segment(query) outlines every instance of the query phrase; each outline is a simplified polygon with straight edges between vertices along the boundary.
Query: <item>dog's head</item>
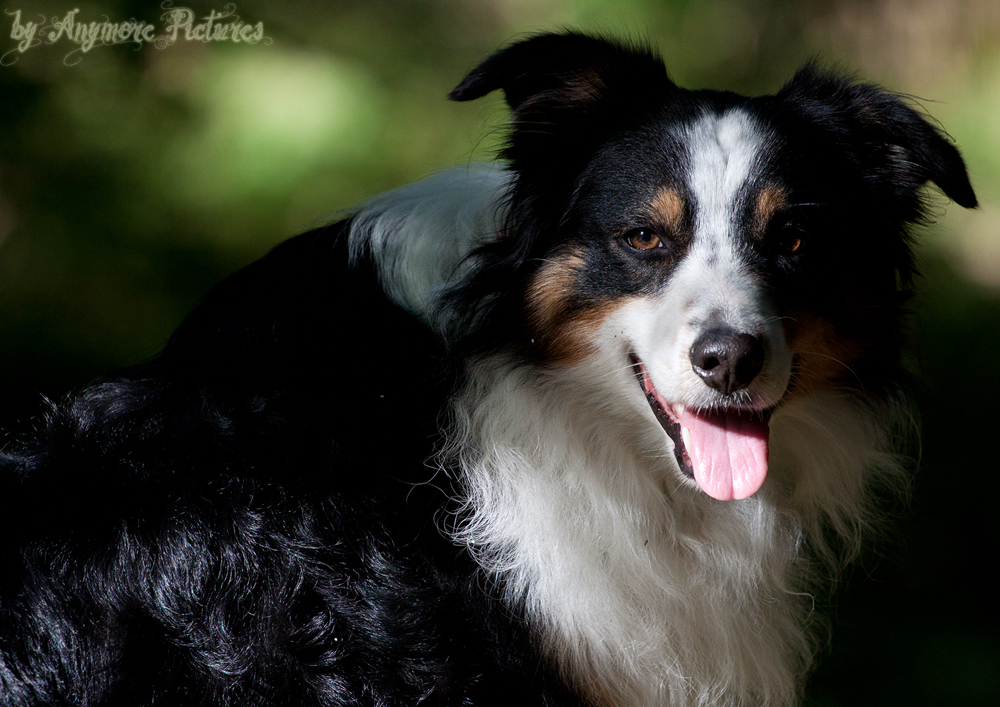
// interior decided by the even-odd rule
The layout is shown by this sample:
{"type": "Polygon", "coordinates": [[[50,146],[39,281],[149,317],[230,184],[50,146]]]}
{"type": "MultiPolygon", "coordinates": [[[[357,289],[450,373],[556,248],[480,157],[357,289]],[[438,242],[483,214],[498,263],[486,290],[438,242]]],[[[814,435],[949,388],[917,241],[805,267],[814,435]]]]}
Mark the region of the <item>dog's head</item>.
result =
{"type": "Polygon", "coordinates": [[[634,378],[633,396],[673,439],[677,465],[713,497],[725,499],[749,497],[761,486],[767,469],[768,423],[772,411],[790,398],[826,387],[875,388],[895,378],[899,363],[899,309],[908,288],[913,263],[906,228],[923,215],[922,186],[930,180],[963,207],[977,204],[962,159],[953,145],[904,100],[881,89],[805,67],[775,95],[749,98],[726,92],[682,90],[670,81],[661,60],[650,51],[575,34],[537,36],[497,52],[468,74],[450,97],[467,101],[501,88],[514,114],[504,155],[514,172],[504,232],[481,252],[481,264],[466,293],[491,307],[479,322],[518,340],[523,354],[541,365],[572,366],[597,358],[634,378]]]}

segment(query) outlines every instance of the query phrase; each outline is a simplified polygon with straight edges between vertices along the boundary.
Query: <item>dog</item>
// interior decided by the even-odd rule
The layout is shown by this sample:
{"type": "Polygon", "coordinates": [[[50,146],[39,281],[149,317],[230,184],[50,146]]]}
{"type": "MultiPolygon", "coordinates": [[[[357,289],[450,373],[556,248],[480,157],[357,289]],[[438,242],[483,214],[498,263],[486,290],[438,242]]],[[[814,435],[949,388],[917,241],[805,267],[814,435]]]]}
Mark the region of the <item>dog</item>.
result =
{"type": "Polygon", "coordinates": [[[913,265],[909,228],[925,218],[928,181],[964,208],[977,205],[962,158],[946,136],[906,100],[875,86],[806,66],[773,96],[678,88],[649,48],[571,33],[537,35],[499,50],[471,71],[449,96],[463,102],[501,90],[513,114],[501,162],[491,167],[452,170],[374,198],[344,220],[293,238],[214,289],[156,356],[54,405],[0,454],[3,533],[0,578],[0,702],[4,705],[793,705],[799,700],[819,642],[811,601],[878,524],[877,499],[906,484],[899,444],[913,424],[901,351],[913,265]]]}

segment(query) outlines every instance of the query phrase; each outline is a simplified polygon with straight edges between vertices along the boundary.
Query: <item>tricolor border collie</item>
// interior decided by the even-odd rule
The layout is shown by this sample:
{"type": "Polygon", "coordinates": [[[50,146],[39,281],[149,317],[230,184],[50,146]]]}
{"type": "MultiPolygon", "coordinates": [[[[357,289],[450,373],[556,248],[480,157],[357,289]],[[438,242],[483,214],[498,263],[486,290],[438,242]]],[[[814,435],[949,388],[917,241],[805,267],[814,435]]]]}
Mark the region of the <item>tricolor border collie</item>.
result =
{"type": "Polygon", "coordinates": [[[471,71],[450,96],[463,102],[501,89],[512,110],[511,130],[498,167],[454,170],[373,199],[345,221],[294,238],[220,285],[178,329],[160,355],[59,403],[0,454],[2,517],[0,588],[0,702],[4,705],[791,705],[799,699],[816,645],[812,595],[856,547],[872,521],[876,490],[899,483],[898,450],[912,418],[901,384],[901,313],[913,270],[908,228],[925,214],[923,188],[930,180],[962,207],[977,203],[957,149],[907,101],[876,87],[806,67],[773,96],[679,89],[651,50],[570,33],[538,36],[502,49],[471,71]]]}

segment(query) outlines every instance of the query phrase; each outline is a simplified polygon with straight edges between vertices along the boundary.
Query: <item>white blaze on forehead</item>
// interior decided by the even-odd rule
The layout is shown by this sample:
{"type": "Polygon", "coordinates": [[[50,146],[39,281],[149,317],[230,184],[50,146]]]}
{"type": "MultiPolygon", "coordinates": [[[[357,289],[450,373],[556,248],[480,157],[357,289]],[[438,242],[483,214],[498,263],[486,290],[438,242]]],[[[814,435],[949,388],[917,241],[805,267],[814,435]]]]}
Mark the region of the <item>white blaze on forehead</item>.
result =
{"type": "Polygon", "coordinates": [[[706,115],[687,129],[687,144],[690,158],[689,189],[694,201],[695,224],[691,248],[667,292],[684,298],[686,326],[699,329],[723,326],[758,335],[766,305],[762,302],[759,285],[746,267],[739,253],[739,203],[758,161],[763,141],[760,131],[751,118],[741,111],[731,111],[722,115],[706,115]]]}
{"type": "Polygon", "coordinates": [[[749,116],[737,109],[721,115],[706,115],[688,128],[686,139],[691,160],[689,187],[696,202],[696,240],[711,240],[713,245],[724,245],[717,240],[725,238],[730,251],[733,246],[730,236],[737,212],[737,200],[757,161],[763,140],[760,130],[749,116]]]}

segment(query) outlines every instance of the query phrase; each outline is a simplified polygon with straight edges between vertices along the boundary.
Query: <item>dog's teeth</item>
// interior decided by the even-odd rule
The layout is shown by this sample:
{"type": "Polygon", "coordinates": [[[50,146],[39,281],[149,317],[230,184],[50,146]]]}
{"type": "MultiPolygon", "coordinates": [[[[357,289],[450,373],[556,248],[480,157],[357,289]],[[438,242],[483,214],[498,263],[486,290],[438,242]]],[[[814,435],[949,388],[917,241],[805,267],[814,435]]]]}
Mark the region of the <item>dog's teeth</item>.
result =
{"type": "Polygon", "coordinates": [[[681,427],[681,436],[684,447],[688,450],[692,449],[691,448],[690,441],[690,431],[685,427],[681,427]]]}
{"type": "Polygon", "coordinates": [[[674,412],[678,419],[679,420],[682,416],[685,410],[685,406],[680,404],[674,404],[674,412]]]}

